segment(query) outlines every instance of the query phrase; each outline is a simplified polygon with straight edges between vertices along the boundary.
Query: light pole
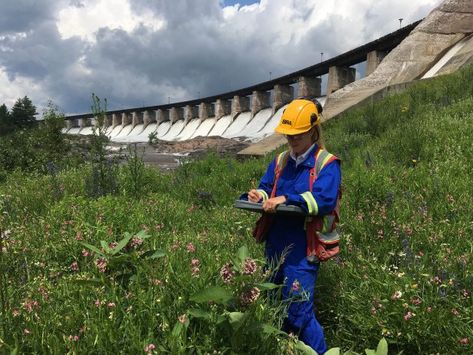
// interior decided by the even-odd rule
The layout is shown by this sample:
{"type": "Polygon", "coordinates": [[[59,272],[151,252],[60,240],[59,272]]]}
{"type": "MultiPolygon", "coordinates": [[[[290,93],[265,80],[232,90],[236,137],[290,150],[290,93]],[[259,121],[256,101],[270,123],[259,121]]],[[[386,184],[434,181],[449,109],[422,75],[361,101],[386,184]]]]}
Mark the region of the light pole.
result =
{"type": "Polygon", "coordinates": [[[269,79],[270,81],[272,77],[272,73],[270,70],[269,72],[269,79]]]}
{"type": "Polygon", "coordinates": [[[402,24],[403,18],[400,18],[398,19],[400,24],[400,29],[402,26],[402,24]]]}
{"type": "Polygon", "coordinates": [[[168,97],[168,104],[170,104],[170,99],[171,99],[169,95],[168,97]]]}
{"type": "Polygon", "coordinates": [[[321,57],[321,64],[323,61],[323,57],[324,53],[322,52],[320,53],[321,57]]]}

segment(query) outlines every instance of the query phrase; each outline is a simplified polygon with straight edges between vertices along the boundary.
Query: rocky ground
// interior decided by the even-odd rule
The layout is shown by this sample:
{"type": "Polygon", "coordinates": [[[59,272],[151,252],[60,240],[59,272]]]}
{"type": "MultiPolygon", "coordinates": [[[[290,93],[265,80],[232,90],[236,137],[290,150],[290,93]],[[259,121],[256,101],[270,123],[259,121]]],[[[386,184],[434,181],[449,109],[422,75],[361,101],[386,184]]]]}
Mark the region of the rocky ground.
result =
{"type": "MultiPolygon", "coordinates": [[[[143,159],[145,164],[157,166],[164,169],[171,169],[177,167],[185,160],[195,158],[204,154],[207,152],[212,151],[222,155],[228,154],[233,155],[250,145],[249,143],[232,139],[228,139],[220,137],[198,137],[190,140],[170,142],[166,141],[158,141],[153,144],[143,143],[136,143],[138,153],[143,159]]],[[[123,144],[110,142],[109,149],[112,154],[126,154],[129,146],[133,147],[135,144],[123,144]]]]}

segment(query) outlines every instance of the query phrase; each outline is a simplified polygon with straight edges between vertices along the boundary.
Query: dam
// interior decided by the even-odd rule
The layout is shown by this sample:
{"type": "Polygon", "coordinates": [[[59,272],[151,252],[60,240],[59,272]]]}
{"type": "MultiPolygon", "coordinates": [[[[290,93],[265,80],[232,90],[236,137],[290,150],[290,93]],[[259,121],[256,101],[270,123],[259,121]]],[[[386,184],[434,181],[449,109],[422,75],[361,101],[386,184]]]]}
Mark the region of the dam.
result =
{"type": "MultiPolygon", "coordinates": [[[[293,99],[299,97],[317,98],[324,107],[323,121],[335,117],[347,110],[400,90],[416,80],[426,80],[437,75],[449,73],[473,62],[473,3],[460,0],[446,0],[422,20],[409,25],[378,39],[342,54],[298,71],[245,88],[204,98],[155,106],[135,108],[106,112],[105,119],[106,133],[112,142],[119,144],[148,142],[150,138],[166,142],[181,142],[200,137],[219,137],[249,142],[251,146],[243,150],[240,154],[257,155],[268,153],[284,143],[284,137],[274,136],[274,130],[287,104],[293,99]],[[360,71],[365,73],[360,79],[360,71]],[[322,82],[327,84],[322,90],[322,82]]],[[[65,133],[79,135],[92,134],[96,119],[91,113],[66,117],[65,133]]]]}

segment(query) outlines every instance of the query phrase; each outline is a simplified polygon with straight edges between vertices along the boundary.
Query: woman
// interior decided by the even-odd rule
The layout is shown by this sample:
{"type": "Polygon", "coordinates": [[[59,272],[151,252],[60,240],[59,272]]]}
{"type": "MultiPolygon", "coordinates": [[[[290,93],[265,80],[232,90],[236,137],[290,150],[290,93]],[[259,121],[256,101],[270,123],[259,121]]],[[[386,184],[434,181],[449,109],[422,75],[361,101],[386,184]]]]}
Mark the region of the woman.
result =
{"type": "Polygon", "coordinates": [[[283,285],[282,294],[284,299],[304,295],[301,301],[292,302],[288,309],[288,315],[285,326],[285,331],[297,333],[300,339],[319,354],[323,354],[327,350],[322,328],[315,318],[313,307],[314,291],[320,260],[324,260],[326,250],[330,253],[330,244],[323,244],[321,236],[335,239],[338,247],[338,233],[336,237],[335,223],[338,219],[338,205],[340,194],[341,173],[338,159],[324,150],[321,138],[320,119],[321,107],[319,103],[303,99],[295,99],[287,106],[275,131],[286,136],[290,152],[278,156],[269,166],[257,189],[253,189],[248,192],[248,200],[252,202],[262,202],[264,211],[268,213],[275,213],[278,205],[283,204],[300,206],[313,221],[320,222],[316,230],[319,237],[313,246],[309,236],[308,217],[300,216],[274,215],[266,237],[266,256],[269,262],[280,261],[281,265],[275,276],[274,282],[283,285]],[[328,220],[328,230],[322,230],[324,225],[328,220]],[[284,259],[280,260],[284,252],[284,259]]]}

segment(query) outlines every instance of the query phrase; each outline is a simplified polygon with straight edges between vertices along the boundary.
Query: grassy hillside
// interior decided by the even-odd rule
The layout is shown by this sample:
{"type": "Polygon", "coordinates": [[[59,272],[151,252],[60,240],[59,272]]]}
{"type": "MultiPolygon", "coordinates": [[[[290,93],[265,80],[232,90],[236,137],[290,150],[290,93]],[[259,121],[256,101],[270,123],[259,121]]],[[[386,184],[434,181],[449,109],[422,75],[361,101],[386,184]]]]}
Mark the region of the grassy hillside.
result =
{"type": "MultiPolygon", "coordinates": [[[[242,162],[209,154],[205,159],[186,164],[174,172],[164,173],[142,166],[137,159],[111,173],[117,187],[116,194],[90,198],[90,166],[46,176],[26,176],[13,172],[0,187],[0,230],[2,234],[0,261],[0,353],[17,350],[21,353],[261,353],[294,354],[302,348],[295,338],[278,331],[285,306],[273,297],[272,285],[265,283],[263,248],[252,241],[250,232],[256,216],[232,208],[233,201],[262,175],[272,156],[242,162]]],[[[324,129],[328,150],[342,157],[343,181],[342,229],[343,243],[341,258],[322,265],[317,287],[316,310],[330,346],[360,352],[375,347],[382,336],[388,341],[391,354],[472,353],[473,276],[472,255],[473,213],[473,71],[471,67],[455,74],[420,83],[405,92],[326,123],[324,129]]]]}

